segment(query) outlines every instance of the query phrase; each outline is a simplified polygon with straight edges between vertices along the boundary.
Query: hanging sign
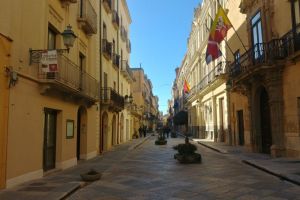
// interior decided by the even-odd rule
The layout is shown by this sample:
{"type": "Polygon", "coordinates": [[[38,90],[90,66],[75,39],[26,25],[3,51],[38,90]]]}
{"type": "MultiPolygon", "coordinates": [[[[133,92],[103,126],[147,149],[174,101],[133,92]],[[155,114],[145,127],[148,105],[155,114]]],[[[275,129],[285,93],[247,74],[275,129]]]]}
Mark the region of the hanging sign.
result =
{"type": "Polygon", "coordinates": [[[45,72],[58,72],[57,55],[57,51],[55,50],[50,50],[43,52],[41,55],[41,59],[42,71],[45,72]]]}

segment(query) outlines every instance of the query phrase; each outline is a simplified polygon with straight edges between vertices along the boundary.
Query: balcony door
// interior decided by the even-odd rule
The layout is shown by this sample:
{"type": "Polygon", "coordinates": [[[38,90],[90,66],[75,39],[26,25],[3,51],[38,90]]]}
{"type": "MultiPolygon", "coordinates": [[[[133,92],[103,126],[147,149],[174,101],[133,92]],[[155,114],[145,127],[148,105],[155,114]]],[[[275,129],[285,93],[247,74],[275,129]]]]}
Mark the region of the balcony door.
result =
{"type": "Polygon", "coordinates": [[[57,111],[52,109],[45,108],[44,112],[44,116],[45,120],[44,123],[44,136],[43,161],[43,170],[46,171],[50,170],[55,168],[56,154],[56,136],[57,116],[57,111]]]}
{"type": "Polygon", "coordinates": [[[81,53],[79,53],[79,89],[82,90],[83,90],[85,86],[84,83],[84,78],[85,64],[86,60],[84,55],[81,53]]]}
{"type": "Polygon", "coordinates": [[[261,14],[259,11],[251,20],[252,41],[253,51],[253,55],[254,61],[255,61],[262,58],[263,56],[263,52],[264,50],[262,45],[263,41],[262,25],[261,18],[261,14]]]}

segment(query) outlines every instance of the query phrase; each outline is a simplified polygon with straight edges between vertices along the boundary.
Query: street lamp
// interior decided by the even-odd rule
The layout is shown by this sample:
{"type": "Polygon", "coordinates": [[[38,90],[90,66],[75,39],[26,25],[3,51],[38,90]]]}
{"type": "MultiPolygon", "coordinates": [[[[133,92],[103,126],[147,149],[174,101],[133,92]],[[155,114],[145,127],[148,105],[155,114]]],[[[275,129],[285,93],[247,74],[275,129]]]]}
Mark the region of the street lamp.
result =
{"type": "MultiPolygon", "coordinates": [[[[70,46],[71,47],[73,47],[74,42],[77,37],[73,31],[72,28],[72,26],[68,25],[64,31],[61,34],[63,38],[63,42],[66,48],[67,49],[53,49],[57,51],[57,53],[62,53],[66,52],[69,53],[70,46]]],[[[30,55],[30,65],[33,63],[39,63],[41,59],[42,55],[42,53],[44,53],[48,50],[32,50],[31,48],[29,49],[30,55]]]]}
{"type": "Polygon", "coordinates": [[[69,52],[69,48],[72,47],[73,47],[74,42],[76,38],[76,36],[72,29],[72,26],[68,25],[66,29],[65,29],[61,35],[63,36],[63,40],[64,44],[67,48],[68,53],[69,52]]]}

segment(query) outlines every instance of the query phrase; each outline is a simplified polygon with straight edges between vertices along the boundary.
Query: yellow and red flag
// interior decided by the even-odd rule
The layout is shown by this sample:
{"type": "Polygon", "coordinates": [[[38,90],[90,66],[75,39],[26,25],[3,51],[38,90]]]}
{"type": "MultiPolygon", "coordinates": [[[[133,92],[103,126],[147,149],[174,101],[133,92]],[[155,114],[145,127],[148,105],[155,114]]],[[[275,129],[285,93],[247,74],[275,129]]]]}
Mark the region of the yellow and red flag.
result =
{"type": "Polygon", "coordinates": [[[208,63],[214,60],[220,56],[221,56],[221,53],[219,49],[219,44],[223,41],[227,34],[227,32],[232,26],[232,25],[225,12],[221,6],[219,6],[218,11],[211,27],[206,54],[206,62],[208,63]]]}
{"type": "Polygon", "coordinates": [[[184,84],[184,88],[183,88],[185,93],[189,93],[190,89],[190,87],[187,81],[185,79],[184,84]]]}

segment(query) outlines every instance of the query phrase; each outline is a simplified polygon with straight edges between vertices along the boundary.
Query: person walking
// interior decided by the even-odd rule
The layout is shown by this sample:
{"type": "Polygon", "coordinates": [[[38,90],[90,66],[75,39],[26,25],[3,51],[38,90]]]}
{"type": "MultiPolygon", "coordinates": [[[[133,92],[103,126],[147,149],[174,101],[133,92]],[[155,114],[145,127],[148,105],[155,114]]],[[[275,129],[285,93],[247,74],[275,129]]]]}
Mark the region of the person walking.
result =
{"type": "Polygon", "coordinates": [[[143,134],[143,128],[140,126],[138,130],[139,132],[139,137],[141,138],[143,134]]]}
{"type": "Polygon", "coordinates": [[[147,127],[148,126],[144,126],[143,131],[144,137],[146,137],[147,127]]]}

